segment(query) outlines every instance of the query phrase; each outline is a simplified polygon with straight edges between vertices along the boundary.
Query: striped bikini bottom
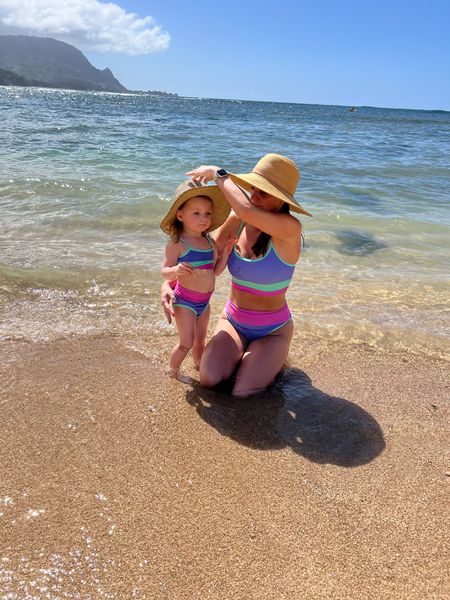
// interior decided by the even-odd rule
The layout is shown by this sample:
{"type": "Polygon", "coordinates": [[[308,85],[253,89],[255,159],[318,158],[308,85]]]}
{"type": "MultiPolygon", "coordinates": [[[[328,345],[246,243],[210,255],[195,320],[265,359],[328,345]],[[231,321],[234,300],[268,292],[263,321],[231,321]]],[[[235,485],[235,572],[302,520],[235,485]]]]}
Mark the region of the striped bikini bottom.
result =
{"type": "Polygon", "coordinates": [[[287,303],[281,309],[273,311],[258,311],[239,308],[232,300],[228,299],[225,308],[227,319],[231,323],[238,333],[244,337],[249,342],[259,339],[266,336],[282,327],[292,319],[287,303]]]}
{"type": "Polygon", "coordinates": [[[213,292],[198,292],[183,287],[177,283],[174,290],[175,299],[173,305],[190,310],[195,314],[197,318],[203,314],[207,307],[211,296],[213,292]]]}

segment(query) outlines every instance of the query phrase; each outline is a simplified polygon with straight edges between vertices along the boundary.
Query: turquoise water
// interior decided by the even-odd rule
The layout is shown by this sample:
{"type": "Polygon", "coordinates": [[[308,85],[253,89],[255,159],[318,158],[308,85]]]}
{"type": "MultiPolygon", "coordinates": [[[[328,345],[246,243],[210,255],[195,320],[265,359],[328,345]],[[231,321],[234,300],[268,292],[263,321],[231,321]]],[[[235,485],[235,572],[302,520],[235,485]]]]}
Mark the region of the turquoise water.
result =
{"type": "MultiPolygon", "coordinates": [[[[18,88],[0,88],[0,305],[2,312],[1,339],[51,339],[58,336],[115,333],[131,335],[171,334],[163,321],[158,302],[159,271],[165,239],[158,226],[173,192],[187,170],[200,164],[217,164],[235,172],[246,172],[266,151],[288,155],[299,165],[302,175],[297,198],[315,217],[303,217],[306,243],[288,298],[297,325],[293,351],[308,342],[367,344],[379,350],[409,350],[423,355],[442,356],[448,343],[448,290],[450,157],[450,113],[361,107],[354,113],[345,107],[127,95],[18,88]]],[[[227,294],[227,275],[219,279],[213,307],[217,313],[227,294]]]]}

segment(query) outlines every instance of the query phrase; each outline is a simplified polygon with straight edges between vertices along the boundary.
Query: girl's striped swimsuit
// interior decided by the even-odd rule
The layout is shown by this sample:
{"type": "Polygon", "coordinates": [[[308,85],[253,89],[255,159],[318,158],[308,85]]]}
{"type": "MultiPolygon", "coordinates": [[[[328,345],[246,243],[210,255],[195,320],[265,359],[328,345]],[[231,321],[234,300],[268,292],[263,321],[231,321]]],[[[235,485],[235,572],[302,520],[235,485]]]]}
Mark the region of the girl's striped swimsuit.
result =
{"type": "MultiPolygon", "coordinates": [[[[174,291],[175,298],[174,305],[193,311],[196,317],[200,317],[206,309],[213,291],[205,292],[200,292],[183,287],[177,281],[174,291]]],[[[195,269],[207,269],[209,270],[214,268],[214,246],[209,236],[206,236],[211,246],[208,250],[194,248],[180,236],[180,241],[186,246],[186,250],[177,260],[177,264],[182,262],[189,263],[195,269]]]]}
{"type": "Polygon", "coordinates": [[[193,268],[206,269],[214,269],[214,246],[212,241],[208,235],[206,237],[210,244],[210,249],[198,249],[193,247],[180,236],[180,240],[186,247],[186,251],[178,257],[177,264],[181,262],[189,263],[193,268]]]}
{"type": "MultiPolygon", "coordinates": [[[[280,258],[271,239],[268,249],[264,257],[253,259],[243,258],[237,251],[236,244],[230,255],[228,262],[228,267],[232,280],[232,285],[235,289],[259,296],[274,296],[285,293],[289,286],[295,269],[295,264],[288,263],[280,258]]],[[[249,341],[256,340],[273,332],[285,325],[292,318],[287,303],[280,310],[270,311],[259,311],[239,308],[230,298],[225,307],[227,318],[237,331],[249,341]]]]}

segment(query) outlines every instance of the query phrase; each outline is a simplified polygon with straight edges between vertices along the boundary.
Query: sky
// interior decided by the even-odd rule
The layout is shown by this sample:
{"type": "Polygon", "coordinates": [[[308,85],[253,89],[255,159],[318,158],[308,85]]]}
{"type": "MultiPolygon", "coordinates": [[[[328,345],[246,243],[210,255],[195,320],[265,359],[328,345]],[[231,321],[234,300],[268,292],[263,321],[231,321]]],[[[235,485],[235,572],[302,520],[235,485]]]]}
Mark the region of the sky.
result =
{"type": "Polygon", "coordinates": [[[144,2],[121,0],[106,2],[91,0],[0,0],[0,34],[25,34],[50,37],[71,43],[81,50],[94,66],[102,69],[108,66],[124,86],[133,90],[160,90],[187,96],[337,105],[450,110],[450,0],[306,0],[228,0],[222,4],[207,1],[151,0],[144,2]]]}

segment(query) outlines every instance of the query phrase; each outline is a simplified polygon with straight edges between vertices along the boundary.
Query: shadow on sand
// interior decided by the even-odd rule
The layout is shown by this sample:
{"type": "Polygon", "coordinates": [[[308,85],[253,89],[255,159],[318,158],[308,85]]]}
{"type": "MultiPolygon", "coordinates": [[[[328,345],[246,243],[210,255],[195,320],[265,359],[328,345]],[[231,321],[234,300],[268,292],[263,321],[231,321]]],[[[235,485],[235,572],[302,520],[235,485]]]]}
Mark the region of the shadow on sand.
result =
{"type": "Polygon", "coordinates": [[[246,446],[263,450],[289,448],[313,462],[351,467],[368,463],[381,453],[385,447],[382,430],[373,417],[357,405],[342,398],[331,396],[314,387],[309,377],[299,369],[287,368],[280,375],[272,386],[263,394],[247,399],[236,399],[231,396],[227,384],[213,390],[206,389],[197,383],[186,393],[187,401],[196,408],[201,418],[223,435],[227,436],[246,446]]]}

